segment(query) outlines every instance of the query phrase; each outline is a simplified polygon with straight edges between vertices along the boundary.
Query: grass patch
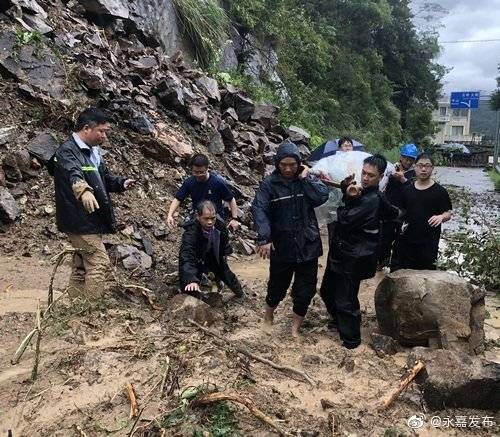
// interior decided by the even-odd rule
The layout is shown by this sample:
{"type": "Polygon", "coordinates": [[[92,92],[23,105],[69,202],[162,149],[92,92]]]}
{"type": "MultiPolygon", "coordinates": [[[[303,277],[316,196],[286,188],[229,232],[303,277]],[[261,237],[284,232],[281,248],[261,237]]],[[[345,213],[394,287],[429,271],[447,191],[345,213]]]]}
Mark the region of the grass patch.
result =
{"type": "Polygon", "coordinates": [[[218,63],[222,47],[228,36],[229,19],[225,11],[221,8],[216,0],[173,0],[177,15],[184,31],[188,36],[194,47],[196,59],[201,67],[206,70],[214,69],[218,63]]]}
{"type": "Polygon", "coordinates": [[[487,171],[488,175],[493,183],[494,183],[495,189],[495,190],[500,191],[500,173],[495,170],[497,169],[493,168],[487,171]]]}
{"type": "Polygon", "coordinates": [[[22,28],[18,28],[16,31],[16,40],[13,47],[13,54],[15,59],[18,60],[20,52],[23,46],[31,45],[34,47],[33,54],[35,57],[40,58],[42,57],[42,52],[44,47],[43,36],[39,31],[28,31],[22,28]]]}

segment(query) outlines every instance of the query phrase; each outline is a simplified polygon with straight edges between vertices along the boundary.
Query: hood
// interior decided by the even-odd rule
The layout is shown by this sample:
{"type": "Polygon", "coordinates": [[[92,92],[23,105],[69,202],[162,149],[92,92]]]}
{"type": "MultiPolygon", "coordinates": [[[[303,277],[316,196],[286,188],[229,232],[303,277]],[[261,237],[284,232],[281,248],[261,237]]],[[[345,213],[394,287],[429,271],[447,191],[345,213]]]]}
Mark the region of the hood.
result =
{"type": "Polygon", "coordinates": [[[301,160],[300,153],[298,148],[296,144],[290,141],[286,141],[281,143],[277,150],[274,160],[276,167],[278,166],[279,162],[283,159],[287,157],[294,157],[300,165],[301,160]]]}

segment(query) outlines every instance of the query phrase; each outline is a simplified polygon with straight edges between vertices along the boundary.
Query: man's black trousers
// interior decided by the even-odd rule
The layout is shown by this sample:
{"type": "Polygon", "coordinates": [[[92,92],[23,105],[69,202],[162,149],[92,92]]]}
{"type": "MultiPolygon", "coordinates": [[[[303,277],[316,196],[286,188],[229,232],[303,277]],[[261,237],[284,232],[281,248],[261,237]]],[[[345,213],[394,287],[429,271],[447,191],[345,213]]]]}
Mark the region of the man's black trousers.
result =
{"type": "Polygon", "coordinates": [[[268,283],[266,302],[270,307],[275,308],[285,297],[293,276],[294,280],[291,293],[293,304],[293,309],[294,313],[302,317],[306,315],[310,303],[316,292],[317,277],[318,269],[318,258],[312,260],[300,263],[280,263],[276,262],[271,259],[270,266],[270,275],[268,283]]]}
{"type": "Polygon", "coordinates": [[[391,261],[391,272],[401,269],[428,270],[436,270],[436,262],[438,255],[438,248],[439,240],[425,240],[423,237],[423,241],[419,243],[415,243],[406,241],[402,238],[396,240],[391,261]]]}
{"type": "Polygon", "coordinates": [[[358,294],[360,285],[360,280],[353,279],[353,275],[346,273],[340,273],[328,267],[326,268],[320,290],[321,296],[329,313],[332,317],[334,322],[337,326],[341,339],[346,347],[351,348],[357,347],[361,342],[361,335],[360,331],[361,319],[360,306],[358,298],[358,294]]]}

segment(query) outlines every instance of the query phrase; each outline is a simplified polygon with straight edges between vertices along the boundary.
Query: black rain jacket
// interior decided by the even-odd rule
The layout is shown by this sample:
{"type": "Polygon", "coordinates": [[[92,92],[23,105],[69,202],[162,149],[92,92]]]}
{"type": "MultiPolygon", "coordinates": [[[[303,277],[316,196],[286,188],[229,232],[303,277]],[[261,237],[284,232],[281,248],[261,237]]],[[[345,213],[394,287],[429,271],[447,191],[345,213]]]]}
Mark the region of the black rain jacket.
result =
{"type": "Polygon", "coordinates": [[[100,234],[113,233],[115,229],[115,221],[112,202],[109,193],[124,191],[125,178],[113,175],[108,171],[102,158],[98,169],[90,159],[91,149],[81,149],[72,137],[59,147],[49,163],[48,168],[54,178],[56,205],[56,219],[59,232],[84,235],[89,234],[100,234]],[[73,192],[72,185],[79,181],[84,181],[93,189],[93,193],[99,205],[99,209],[90,214],[86,212],[81,201],[77,200],[73,192]]]}
{"type": "MultiPolygon", "coordinates": [[[[258,234],[257,245],[272,243],[275,249],[271,251],[271,260],[282,263],[299,263],[311,260],[322,255],[322,244],[314,208],[319,206],[327,201],[329,192],[327,187],[317,177],[309,175],[303,179],[286,180],[280,173],[278,169],[262,181],[252,204],[252,211],[255,229],[258,234]]],[[[294,157],[300,164],[300,155],[297,147],[294,143],[288,142],[279,146],[275,159],[276,165],[286,157],[294,157]]]]}
{"type": "Polygon", "coordinates": [[[400,214],[400,210],[388,202],[384,195],[380,193],[378,187],[364,189],[360,197],[354,198],[344,195],[344,204],[337,208],[337,222],[335,226],[330,251],[329,267],[338,272],[352,275],[356,279],[367,279],[373,277],[376,271],[378,255],[381,239],[381,220],[396,220],[400,214]]]}

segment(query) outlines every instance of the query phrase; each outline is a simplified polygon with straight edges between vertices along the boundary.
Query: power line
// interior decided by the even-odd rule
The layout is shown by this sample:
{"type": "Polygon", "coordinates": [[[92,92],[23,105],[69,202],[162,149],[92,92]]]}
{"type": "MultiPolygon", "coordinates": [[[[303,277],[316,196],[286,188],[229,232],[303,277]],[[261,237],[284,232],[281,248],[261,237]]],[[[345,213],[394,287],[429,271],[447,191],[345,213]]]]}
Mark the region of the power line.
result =
{"type": "Polygon", "coordinates": [[[439,44],[444,44],[463,43],[475,43],[492,42],[496,42],[500,41],[500,38],[496,39],[492,39],[476,40],[458,40],[442,41],[438,41],[439,44]]]}

